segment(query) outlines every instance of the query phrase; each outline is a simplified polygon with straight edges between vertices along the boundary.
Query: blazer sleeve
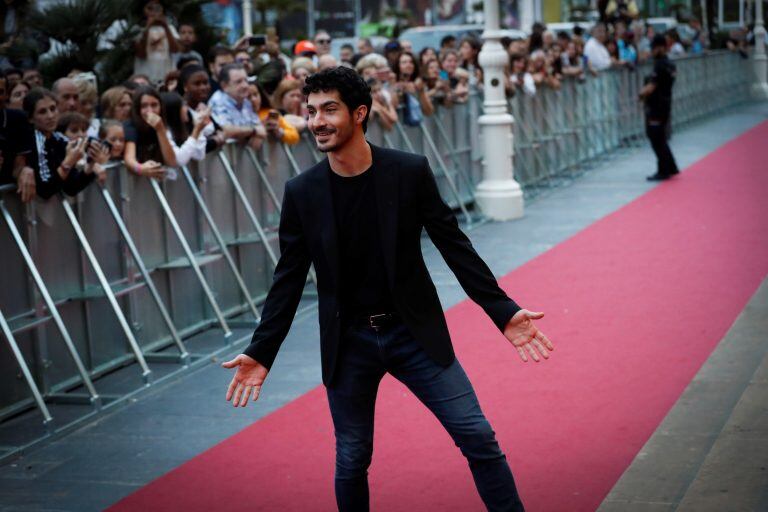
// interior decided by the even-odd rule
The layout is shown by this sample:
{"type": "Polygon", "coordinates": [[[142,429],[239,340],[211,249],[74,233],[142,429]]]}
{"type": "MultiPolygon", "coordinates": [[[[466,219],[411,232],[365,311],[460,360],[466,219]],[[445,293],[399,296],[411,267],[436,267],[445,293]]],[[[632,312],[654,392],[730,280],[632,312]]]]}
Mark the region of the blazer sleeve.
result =
{"type": "Polygon", "coordinates": [[[286,183],[279,227],[279,242],[281,254],[276,266],[272,283],[262,310],[262,319],[254,333],[250,345],[242,352],[270,369],[291,325],[303,291],[311,261],[305,236],[291,191],[290,183],[286,183]]]}
{"type": "Polygon", "coordinates": [[[500,287],[489,268],[476,252],[467,236],[460,229],[454,213],[441,197],[433,173],[425,156],[420,169],[419,202],[425,228],[430,238],[469,297],[482,308],[501,332],[513,315],[521,309],[500,287]]]}

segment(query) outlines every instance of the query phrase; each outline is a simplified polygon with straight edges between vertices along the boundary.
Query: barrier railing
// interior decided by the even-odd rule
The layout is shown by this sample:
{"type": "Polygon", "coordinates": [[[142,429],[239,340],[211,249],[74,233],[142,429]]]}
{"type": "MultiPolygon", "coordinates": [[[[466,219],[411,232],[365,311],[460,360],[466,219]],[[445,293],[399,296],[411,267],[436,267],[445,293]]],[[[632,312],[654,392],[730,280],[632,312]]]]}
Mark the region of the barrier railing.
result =
{"type": "MultiPolygon", "coordinates": [[[[95,410],[125,398],[128,393],[99,392],[101,377],[127,364],[136,369],[137,387],[152,384],[155,374],[169,375],[169,364],[181,372],[190,363],[232,343],[233,327],[252,327],[260,320],[259,305],[265,297],[278,256],[277,233],[284,182],[323,158],[306,133],[295,147],[269,142],[258,152],[231,143],[199,163],[178,169],[178,179],[159,181],[134,176],[118,164],[110,168],[106,185],[93,185],[74,198],[57,197],[20,204],[11,184],[0,187],[0,252],[4,269],[0,274],[0,328],[10,350],[0,352],[0,422],[36,406],[49,430],[57,419],[53,404],[85,405],[95,410]],[[196,351],[186,346],[193,334],[210,329],[218,343],[196,351]]],[[[514,116],[515,176],[527,191],[556,182],[617,147],[644,142],[642,106],[635,100],[648,66],[633,71],[621,70],[589,78],[583,83],[567,80],[559,90],[542,89],[532,98],[519,93],[509,103],[514,116]]],[[[372,122],[367,135],[374,144],[422,153],[428,156],[441,193],[468,225],[475,221],[471,209],[474,187],[482,179],[479,119],[483,98],[473,92],[467,103],[441,108],[418,127],[397,123],[390,132],[372,122]]],[[[745,99],[750,76],[748,65],[734,54],[720,53],[678,61],[673,120],[675,128],[745,99]]],[[[307,294],[313,294],[314,272],[309,272],[307,294]]]]}

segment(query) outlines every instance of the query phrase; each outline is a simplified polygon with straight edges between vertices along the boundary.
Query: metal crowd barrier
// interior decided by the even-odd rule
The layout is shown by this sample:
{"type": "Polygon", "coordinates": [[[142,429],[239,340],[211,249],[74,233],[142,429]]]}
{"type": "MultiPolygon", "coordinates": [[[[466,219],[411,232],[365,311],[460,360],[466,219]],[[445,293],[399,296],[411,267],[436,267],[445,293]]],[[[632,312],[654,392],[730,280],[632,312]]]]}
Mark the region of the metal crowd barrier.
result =
{"type": "MultiPolygon", "coordinates": [[[[156,374],[168,375],[169,364],[181,371],[191,362],[211,354],[213,347],[191,350],[187,345],[192,335],[211,328],[220,350],[231,344],[233,327],[252,327],[260,320],[259,305],[264,300],[278,255],[277,233],[284,182],[323,158],[306,132],[297,146],[268,143],[258,152],[232,144],[187,167],[179,168],[177,180],[158,181],[135,176],[118,164],[110,168],[105,186],[94,184],[77,197],[20,203],[12,185],[0,186],[0,248],[3,270],[0,274],[0,328],[7,343],[0,344],[0,422],[36,406],[50,431],[72,425],[58,419],[52,408],[62,404],[86,406],[95,411],[127,395],[99,388],[102,377],[126,365],[144,385],[151,385],[156,374]]],[[[514,118],[515,173],[525,190],[552,183],[616,148],[644,141],[643,114],[636,97],[649,66],[605,73],[584,82],[565,81],[560,90],[540,89],[533,98],[519,94],[509,101],[514,118]]],[[[481,178],[482,147],[478,122],[483,100],[475,91],[466,103],[442,108],[417,127],[398,122],[390,132],[371,122],[367,136],[375,144],[426,154],[444,198],[470,226],[475,220],[470,210],[474,188],[481,178]]],[[[748,64],[732,53],[717,53],[677,61],[678,70],[673,117],[675,127],[721,110],[745,98],[750,75],[748,64]]],[[[307,294],[313,294],[314,272],[309,272],[307,294]]]]}
{"type": "MultiPolygon", "coordinates": [[[[616,69],[601,73],[594,77],[588,75],[583,82],[570,79],[563,80],[561,89],[539,88],[533,98],[519,91],[508,103],[514,117],[515,177],[526,192],[530,193],[542,186],[548,186],[579,171],[585,166],[618,148],[646,144],[643,107],[637,98],[644,79],[652,71],[652,63],[645,63],[634,69],[616,69]]],[[[749,98],[751,62],[732,52],[723,51],[676,59],[677,75],[673,91],[672,127],[677,128],[745,101],[749,98]]]]}

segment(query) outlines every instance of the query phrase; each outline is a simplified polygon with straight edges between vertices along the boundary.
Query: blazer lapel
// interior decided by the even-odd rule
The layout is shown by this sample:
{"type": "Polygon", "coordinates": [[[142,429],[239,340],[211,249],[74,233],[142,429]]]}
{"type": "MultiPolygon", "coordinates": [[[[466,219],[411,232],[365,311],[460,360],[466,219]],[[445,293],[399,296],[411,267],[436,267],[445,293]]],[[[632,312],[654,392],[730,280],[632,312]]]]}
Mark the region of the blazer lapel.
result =
{"type": "Polygon", "coordinates": [[[389,281],[390,289],[394,289],[398,216],[398,192],[397,174],[392,167],[392,163],[385,160],[384,156],[377,146],[369,143],[372,151],[373,162],[375,166],[374,180],[381,242],[385,265],[389,281]]]}

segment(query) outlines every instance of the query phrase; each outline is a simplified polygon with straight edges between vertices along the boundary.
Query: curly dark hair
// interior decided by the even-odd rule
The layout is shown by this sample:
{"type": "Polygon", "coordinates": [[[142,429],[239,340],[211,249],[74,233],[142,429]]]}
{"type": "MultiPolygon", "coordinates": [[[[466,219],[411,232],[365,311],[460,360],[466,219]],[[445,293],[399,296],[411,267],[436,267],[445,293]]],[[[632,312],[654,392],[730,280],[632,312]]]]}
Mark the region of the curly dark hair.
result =
{"type": "Polygon", "coordinates": [[[363,78],[352,69],[344,66],[332,67],[311,75],[306,78],[302,92],[306,97],[311,93],[337,91],[342,101],[347,107],[350,114],[361,105],[365,105],[367,109],[366,116],[362,124],[363,132],[367,132],[367,124],[372,103],[371,91],[369,86],[363,78]]]}

